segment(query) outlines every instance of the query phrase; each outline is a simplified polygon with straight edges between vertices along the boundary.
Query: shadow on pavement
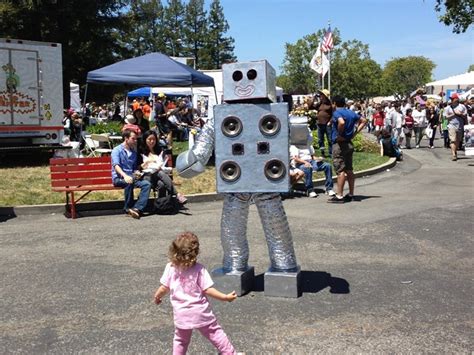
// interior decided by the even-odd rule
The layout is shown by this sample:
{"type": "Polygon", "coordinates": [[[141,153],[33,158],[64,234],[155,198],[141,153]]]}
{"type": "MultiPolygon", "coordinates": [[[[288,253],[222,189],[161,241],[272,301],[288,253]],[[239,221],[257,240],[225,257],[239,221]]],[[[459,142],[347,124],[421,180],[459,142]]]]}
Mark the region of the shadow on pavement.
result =
{"type": "Polygon", "coordinates": [[[0,223],[8,221],[10,219],[16,218],[17,217],[13,207],[4,207],[0,208],[0,223]]]}
{"type": "Polygon", "coordinates": [[[360,195],[354,195],[352,201],[355,202],[360,202],[367,199],[376,198],[381,198],[381,196],[376,196],[360,195]]]}
{"type": "MultiPolygon", "coordinates": [[[[331,276],[331,274],[324,272],[316,271],[301,271],[301,293],[317,293],[324,289],[328,287],[330,288],[329,292],[335,294],[350,294],[350,286],[348,282],[344,279],[336,277],[331,276]]],[[[264,273],[257,275],[256,274],[253,292],[264,292],[264,273]]]]}

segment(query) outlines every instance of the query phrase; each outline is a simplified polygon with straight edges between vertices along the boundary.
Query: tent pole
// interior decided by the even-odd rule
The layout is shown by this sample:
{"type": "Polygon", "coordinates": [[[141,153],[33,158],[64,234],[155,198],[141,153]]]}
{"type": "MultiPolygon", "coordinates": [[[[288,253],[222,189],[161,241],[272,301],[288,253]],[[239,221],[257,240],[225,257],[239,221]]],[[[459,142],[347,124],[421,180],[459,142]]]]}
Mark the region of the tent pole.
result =
{"type": "Polygon", "coordinates": [[[214,83],[214,90],[215,96],[216,104],[219,104],[218,101],[217,93],[216,88],[214,83]]]}
{"type": "Polygon", "coordinates": [[[86,84],[85,91],[84,95],[83,108],[82,112],[84,116],[86,113],[86,108],[85,108],[87,101],[85,100],[87,100],[88,84],[87,82],[86,84]]]}
{"type": "Polygon", "coordinates": [[[124,120],[127,114],[128,100],[128,90],[125,90],[124,107],[124,115],[123,120],[124,120]]]}

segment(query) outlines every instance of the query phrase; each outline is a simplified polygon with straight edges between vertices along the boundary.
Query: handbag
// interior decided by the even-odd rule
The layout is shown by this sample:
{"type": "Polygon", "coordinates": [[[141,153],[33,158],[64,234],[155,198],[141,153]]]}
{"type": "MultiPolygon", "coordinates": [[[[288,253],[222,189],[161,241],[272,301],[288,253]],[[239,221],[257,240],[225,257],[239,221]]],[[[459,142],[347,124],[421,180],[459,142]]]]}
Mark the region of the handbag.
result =
{"type": "Polygon", "coordinates": [[[432,130],[431,126],[428,126],[425,130],[425,134],[428,138],[432,138],[433,134],[433,128],[432,130]]]}

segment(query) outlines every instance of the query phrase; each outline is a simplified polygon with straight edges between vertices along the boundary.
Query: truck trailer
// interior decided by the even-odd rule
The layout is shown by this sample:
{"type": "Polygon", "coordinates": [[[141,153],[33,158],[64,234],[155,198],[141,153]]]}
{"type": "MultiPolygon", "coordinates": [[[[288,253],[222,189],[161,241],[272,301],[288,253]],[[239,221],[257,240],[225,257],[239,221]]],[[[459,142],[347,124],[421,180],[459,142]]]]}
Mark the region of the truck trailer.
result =
{"type": "Polygon", "coordinates": [[[0,38],[0,153],[27,150],[49,150],[61,148],[61,141],[64,133],[63,118],[63,96],[61,44],[0,38]]]}

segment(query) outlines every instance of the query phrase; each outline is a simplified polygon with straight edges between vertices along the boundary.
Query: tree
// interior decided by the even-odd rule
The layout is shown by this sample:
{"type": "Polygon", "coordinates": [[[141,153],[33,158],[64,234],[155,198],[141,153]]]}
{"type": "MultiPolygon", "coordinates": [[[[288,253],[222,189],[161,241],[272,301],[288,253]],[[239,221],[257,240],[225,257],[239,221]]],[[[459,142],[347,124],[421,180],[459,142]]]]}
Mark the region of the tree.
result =
{"type": "Polygon", "coordinates": [[[469,72],[474,71],[474,64],[471,64],[468,69],[467,72],[469,72]]]}
{"type": "Polygon", "coordinates": [[[441,12],[444,6],[445,13],[439,16],[439,20],[448,26],[453,25],[453,33],[462,33],[466,32],[469,27],[473,22],[474,4],[473,0],[436,0],[435,10],[438,12],[441,12]]]}
{"type": "Polygon", "coordinates": [[[436,65],[431,60],[421,56],[408,56],[410,57],[395,58],[385,64],[382,76],[383,84],[383,90],[385,94],[392,94],[400,98],[407,97],[418,88],[431,81],[432,71],[436,65]]]}
{"type": "Polygon", "coordinates": [[[185,21],[186,25],[184,29],[184,33],[185,43],[189,51],[185,55],[193,57],[195,62],[195,67],[200,68],[200,59],[205,43],[205,39],[207,35],[206,17],[207,13],[204,9],[204,0],[190,0],[186,8],[185,21]]]}
{"type": "Polygon", "coordinates": [[[341,43],[341,45],[334,49],[331,60],[331,87],[332,95],[339,95],[353,99],[362,100],[378,95],[380,91],[380,81],[382,74],[382,70],[379,64],[370,58],[369,46],[357,40],[352,40],[341,43]]]}
{"type": "Polygon", "coordinates": [[[179,56],[183,50],[183,40],[184,34],[182,30],[182,26],[184,21],[185,6],[181,0],[168,0],[168,4],[165,8],[163,25],[164,25],[163,36],[168,49],[168,53],[174,56],[179,56]]]}
{"type": "Polygon", "coordinates": [[[124,57],[134,57],[153,52],[166,52],[166,44],[164,40],[163,26],[164,18],[164,9],[160,0],[134,0],[129,9],[124,16],[125,25],[117,33],[116,40],[124,50],[120,55],[124,57]]]}
{"type": "MultiPolygon", "coordinates": [[[[319,86],[319,78],[317,73],[310,69],[309,64],[313,56],[317,49],[320,40],[325,33],[325,29],[321,29],[317,32],[306,36],[298,40],[294,44],[288,43],[285,44],[285,56],[282,67],[282,75],[277,79],[278,85],[282,87],[285,92],[293,94],[304,94],[315,91],[319,86]]],[[[334,44],[339,44],[339,33],[336,28],[333,32],[333,38],[334,44]]]]}
{"type": "Polygon", "coordinates": [[[114,38],[114,29],[118,29],[125,25],[121,9],[129,3],[125,0],[73,0],[37,1],[21,0],[17,1],[2,1],[0,5],[0,32],[3,37],[61,43],[63,55],[63,87],[65,107],[69,106],[69,81],[84,83],[87,72],[96,68],[116,61],[116,54],[120,52],[120,46],[114,38]]]}
{"type": "MultiPolygon", "coordinates": [[[[334,48],[331,52],[331,87],[332,95],[338,94],[355,99],[361,99],[373,96],[379,92],[379,82],[382,70],[379,65],[371,59],[367,46],[356,40],[341,43],[339,31],[336,27],[333,31],[334,48]]],[[[286,51],[282,69],[282,75],[277,79],[277,83],[287,92],[293,94],[304,94],[313,92],[322,85],[318,83],[321,79],[309,66],[310,61],[316,51],[320,41],[326,30],[322,29],[317,32],[300,39],[294,44],[286,43],[286,51]]]]}
{"type": "Polygon", "coordinates": [[[225,35],[229,29],[229,26],[224,16],[223,9],[220,3],[220,0],[213,0],[211,4],[207,20],[208,24],[208,32],[204,48],[202,51],[201,69],[217,69],[221,68],[222,64],[236,61],[236,58],[234,54],[234,40],[231,36],[226,37],[225,35]]]}

